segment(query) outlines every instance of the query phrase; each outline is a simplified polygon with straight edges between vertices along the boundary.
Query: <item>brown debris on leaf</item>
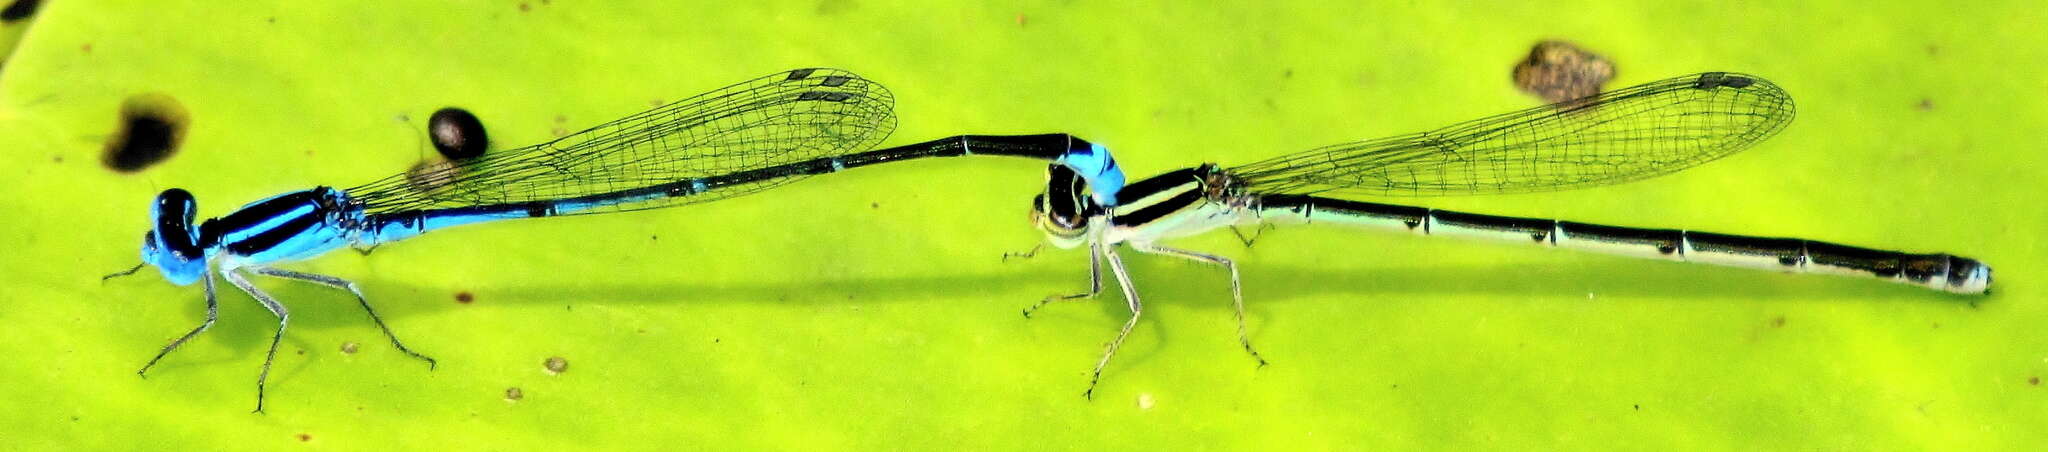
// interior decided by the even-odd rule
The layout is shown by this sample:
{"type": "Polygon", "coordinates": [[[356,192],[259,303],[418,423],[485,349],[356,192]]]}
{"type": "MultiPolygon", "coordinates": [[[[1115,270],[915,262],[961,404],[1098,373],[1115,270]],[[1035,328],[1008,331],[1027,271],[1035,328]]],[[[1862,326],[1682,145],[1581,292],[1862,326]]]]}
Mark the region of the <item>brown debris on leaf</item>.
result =
{"type": "Polygon", "coordinates": [[[1616,74],[1614,65],[1602,57],[1568,42],[1555,40],[1545,40],[1537,43],[1526,57],[1514,67],[1512,76],[1517,87],[1550,103],[1558,103],[1595,94],[1616,74]]]}

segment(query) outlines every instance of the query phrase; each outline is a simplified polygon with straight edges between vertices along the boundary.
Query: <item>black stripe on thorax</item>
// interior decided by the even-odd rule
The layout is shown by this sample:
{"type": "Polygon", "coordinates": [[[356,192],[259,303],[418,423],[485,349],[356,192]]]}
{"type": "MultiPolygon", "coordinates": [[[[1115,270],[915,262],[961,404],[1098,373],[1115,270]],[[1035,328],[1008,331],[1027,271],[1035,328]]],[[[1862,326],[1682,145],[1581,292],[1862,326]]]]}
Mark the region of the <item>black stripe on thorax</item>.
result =
{"type": "Polygon", "coordinates": [[[327,190],[323,188],[290,193],[244,207],[218,219],[222,226],[231,230],[259,223],[303,206],[312,205],[316,206],[327,190]]]}
{"type": "Polygon", "coordinates": [[[1119,213],[1112,218],[1112,223],[1117,226],[1133,226],[1142,225],[1205,202],[1205,195],[1198,184],[1190,184],[1186,189],[1171,197],[1148,205],[1138,206],[1138,208],[1127,213],[1119,213]]]}
{"type": "Polygon", "coordinates": [[[238,241],[230,242],[224,244],[225,249],[236,255],[251,255],[267,250],[295,236],[305,232],[319,225],[324,217],[324,213],[318,208],[306,214],[297,216],[275,227],[263,231],[238,241]]]}
{"type": "Polygon", "coordinates": [[[1186,168],[1165,173],[1132,183],[1128,184],[1116,194],[1116,200],[1119,206],[1132,204],[1159,193],[1174,189],[1190,183],[1197,183],[1201,181],[1198,172],[1198,168],[1186,168]]]}

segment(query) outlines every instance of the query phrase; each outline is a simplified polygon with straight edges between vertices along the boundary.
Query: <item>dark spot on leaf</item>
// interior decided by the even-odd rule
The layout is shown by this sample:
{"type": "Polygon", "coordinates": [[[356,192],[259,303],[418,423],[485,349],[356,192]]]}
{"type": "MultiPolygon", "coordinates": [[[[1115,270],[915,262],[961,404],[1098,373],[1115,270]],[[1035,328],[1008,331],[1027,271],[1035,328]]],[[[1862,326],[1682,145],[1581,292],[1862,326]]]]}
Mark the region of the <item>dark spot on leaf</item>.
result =
{"type": "Polygon", "coordinates": [[[471,304],[474,300],[474,296],[470,292],[462,291],[463,292],[458,292],[454,295],[454,299],[459,303],[466,304],[471,304]]]}
{"type": "Polygon", "coordinates": [[[482,124],[474,115],[462,108],[448,107],[436,111],[429,119],[429,134],[434,145],[441,154],[452,160],[460,160],[472,158],[482,155],[488,146],[488,139],[482,124]]]}
{"type": "Polygon", "coordinates": [[[2030,385],[2038,386],[2041,380],[2039,376],[2032,376],[2027,380],[2030,385]]]}
{"type": "Polygon", "coordinates": [[[523,391],[517,387],[510,387],[504,391],[504,399],[508,401],[518,401],[523,399],[523,391]]]}
{"type": "Polygon", "coordinates": [[[310,434],[305,433],[301,433],[296,435],[299,440],[303,442],[310,441],[312,437],[310,434]]]}
{"type": "Polygon", "coordinates": [[[1935,107],[1932,100],[1928,98],[1923,98],[1916,104],[1916,108],[1920,111],[1932,111],[1935,107]]]}
{"type": "Polygon", "coordinates": [[[566,359],[557,356],[548,358],[544,361],[544,368],[549,374],[554,375],[559,374],[565,371],[568,365],[566,359]]]}
{"type": "Polygon", "coordinates": [[[28,18],[34,14],[39,8],[41,0],[16,0],[5,8],[0,10],[0,21],[13,22],[28,18]]]}
{"type": "Polygon", "coordinates": [[[149,93],[129,97],[122,105],[118,128],[107,141],[102,160],[105,166],[117,172],[130,173],[142,170],[161,162],[175,153],[184,136],[190,119],[183,107],[174,99],[166,95],[149,93]]]}
{"type": "Polygon", "coordinates": [[[522,12],[526,12],[530,11],[531,7],[528,3],[523,2],[518,4],[518,9],[522,12]]]}
{"type": "Polygon", "coordinates": [[[1527,56],[1514,67],[1512,74],[1516,86],[1549,102],[1556,103],[1580,98],[1598,93],[1603,85],[1614,76],[1615,68],[1613,64],[1602,57],[1565,41],[1548,40],[1539,42],[1532,48],[1527,56]]]}
{"type": "Polygon", "coordinates": [[[346,342],[340,346],[340,351],[346,354],[353,354],[357,352],[359,347],[358,343],[350,342],[346,342]]]}
{"type": "Polygon", "coordinates": [[[1770,323],[1771,327],[1775,328],[1779,328],[1784,326],[1786,322],[1786,318],[1782,316],[1778,316],[1771,319],[1770,323]]]}

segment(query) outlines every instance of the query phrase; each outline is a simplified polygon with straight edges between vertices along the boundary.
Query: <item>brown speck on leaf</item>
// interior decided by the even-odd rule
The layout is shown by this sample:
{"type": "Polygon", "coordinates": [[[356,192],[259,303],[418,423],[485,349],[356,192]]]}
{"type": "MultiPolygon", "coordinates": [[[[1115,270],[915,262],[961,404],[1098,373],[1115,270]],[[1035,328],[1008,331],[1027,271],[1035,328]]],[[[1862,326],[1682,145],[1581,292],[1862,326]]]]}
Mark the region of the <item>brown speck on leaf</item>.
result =
{"type": "Polygon", "coordinates": [[[1779,328],[1784,326],[1786,322],[1785,316],[1778,316],[1771,319],[1770,323],[1771,327],[1775,328],[1779,328]]]}
{"type": "Polygon", "coordinates": [[[306,351],[303,349],[298,349],[296,352],[297,355],[305,355],[306,351]]]}
{"type": "Polygon", "coordinates": [[[1516,65],[1512,72],[1514,82],[1520,89],[1552,103],[1561,102],[1596,94],[1615,73],[1614,65],[1600,56],[1566,41],[1546,40],[1537,43],[1525,58],[1516,65]]]}
{"type": "Polygon", "coordinates": [[[2030,385],[2036,386],[2040,385],[2040,381],[2041,381],[2039,376],[2032,376],[2027,380],[2030,385]]]}
{"type": "Polygon", "coordinates": [[[454,164],[446,160],[420,160],[407,171],[406,176],[409,188],[419,192],[433,192],[453,182],[459,174],[454,164]]]}
{"type": "Polygon", "coordinates": [[[563,373],[566,369],[568,365],[566,359],[557,356],[548,358],[544,361],[544,370],[551,375],[557,375],[563,373]]]}
{"type": "Polygon", "coordinates": [[[518,3],[518,9],[522,12],[528,12],[531,8],[530,4],[524,2],[518,3]]]}
{"type": "Polygon", "coordinates": [[[357,352],[359,348],[358,344],[354,342],[346,342],[340,346],[340,350],[342,353],[349,354],[353,354],[357,352]]]}
{"type": "Polygon", "coordinates": [[[461,292],[457,292],[454,296],[455,301],[462,304],[471,304],[474,300],[474,296],[469,292],[463,291],[461,292]]]}
{"type": "Polygon", "coordinates": [[[296,436],[300,441],[304,442],[308,441],[312,438],[310,434],[305,433],[301,433],[296,435],[296,436]]]}
{"type": "Polygon", "coordinates": [[[82,44],[80,48],[83,53],[91,53],[93,49],[93,45],[90,43],[82,44]]]}
{"type": "Polygon", "coordinates": [[[1016,15],[1015,20],[1017,25],[1024,26],[1028,24],[1028,19],[1026,15],[1022,13],[1016,15]]]}
{"type": "Polygon", "coordinates": [[[554,117],[554,122],[558,123],[564,123],[568,120],[565,115],[558,115],[554,117]]]}
{"type": "Polygon", "coordinates": [[[1931,111],[1935,108],[1933,101],[1929,98],[1923,98],[1916,104],[1916,108],[1921,111],[1931,111]]]}
{"type": "Polygon", "coordinates": [[[53,163],[63,163],[64,160],[62,155],[54,155],[52,158],[53,163]]]}
{"type": "Polygon", "coordinates": [[[504,399],[508,401],[518,401],[523,399],[523,391],[517,387],[510,387],[504,391],[504,399]]]}

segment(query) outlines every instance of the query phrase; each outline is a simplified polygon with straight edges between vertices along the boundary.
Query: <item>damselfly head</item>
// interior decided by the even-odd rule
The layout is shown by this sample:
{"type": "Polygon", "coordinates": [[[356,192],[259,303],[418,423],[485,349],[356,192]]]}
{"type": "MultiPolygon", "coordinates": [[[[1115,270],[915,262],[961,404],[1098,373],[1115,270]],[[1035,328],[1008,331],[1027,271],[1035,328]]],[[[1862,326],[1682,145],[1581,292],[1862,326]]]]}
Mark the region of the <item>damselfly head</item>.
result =
{"type": "Polygon", "coordinates": [[[205,271],[205,251],[201,244],[198,228],[193,223],[196,216],[196,202],[190,193],[182,189],[172,188],[161,193],[153,203],[151,210],[152,229],[145,234],[140,256],[144,262],[157,267],[167,280],[179,285],[186,285],[197,281],[205,271]]]}
{"type": "Polygon", "coordinates": [[[1053,244],[1063,248],[1069,248],[1080,245],[1085,239],[1090,216],[1100,211],[1088,192],[1086,182],[1074,171],[1065,165],[1053,164],[1048,166],[1048,178],[1045,190],[1034,198],[1031,215],[1034,225],[1046,233],[1053,244]]]}

